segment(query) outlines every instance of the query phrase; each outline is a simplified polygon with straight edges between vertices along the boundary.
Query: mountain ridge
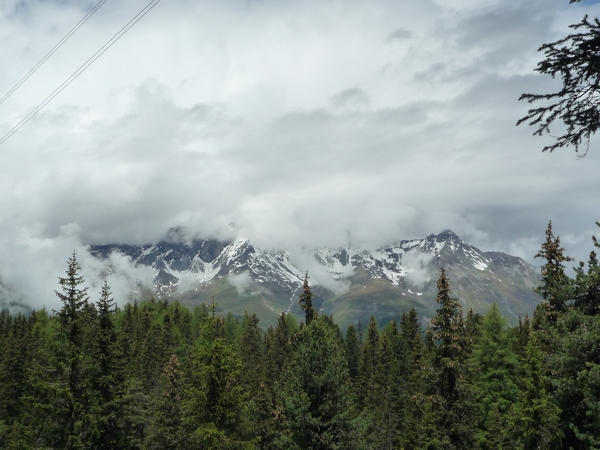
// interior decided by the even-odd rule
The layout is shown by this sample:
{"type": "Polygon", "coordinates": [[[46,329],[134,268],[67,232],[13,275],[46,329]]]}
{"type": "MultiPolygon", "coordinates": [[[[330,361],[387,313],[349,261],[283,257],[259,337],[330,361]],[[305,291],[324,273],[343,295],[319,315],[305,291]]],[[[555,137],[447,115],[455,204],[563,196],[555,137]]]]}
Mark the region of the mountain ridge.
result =
{"type": "Polygon", "coordinates": [[[301,316],[296,302],[305,274],[309,273],[317,307],[322,313],[331,314],[342,324],[366,320],[373,313],[382,323],[400,315],[403,309],[415,307],[426,322],[435,312],[436,281],[442,267],[448,274],[452,289],[465,308],[484,314],[495,301],[510,321],[515,322],[519,315],[530,314],[539,300],[533,289],[539,280],[539,269],[519,258],[500,252],[484,252],[465,242],[449,229],[420,239],[402,240],[378,249],[355,249],[351,247],[332,249],[324,247],[295,254],[285,250],[259,250],[249,240],[187,239],[180,231],[170,231],[167,238],[155,244],[138,245],[118,244],[91,245],[90,253],[105,260],[113,251],[126,255],[134,265],[150,267],[155,271],[153,290],[158,297],[176,298],[191,306],[214,299],[222,309],[240,315],[245,311],[256,312],[267,323],[273,323],[281,312],[286,311],[301,316]]]}

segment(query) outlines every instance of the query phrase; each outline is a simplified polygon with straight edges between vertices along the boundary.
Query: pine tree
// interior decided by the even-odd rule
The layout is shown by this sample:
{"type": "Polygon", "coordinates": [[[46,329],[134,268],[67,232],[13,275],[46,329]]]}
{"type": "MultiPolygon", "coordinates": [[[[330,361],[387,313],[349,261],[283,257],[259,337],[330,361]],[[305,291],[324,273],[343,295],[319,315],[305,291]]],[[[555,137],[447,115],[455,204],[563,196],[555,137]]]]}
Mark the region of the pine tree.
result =
{"type": "Polygon", "coordinates": [[[556,338],[555,352],[545,357],[545,372],[549,375],[551,386],[547,388],[557,400],[558,407],[562,410],[561,419],[561,429],[564,433],[563,448],[600,448],[600,390],[600,354],[598,350],[600,339],[600,315],[584,315],[579,309],[571,309],[559,320],[556,338]]]}
{"type": "Polygon", "coordinates": [[[232,347],[225,339],[221,322],[215,314],[216,307],[213,302],[211,314],[207,317],[203,325],[201,338],[192,355],[193,370],[191,374],[192,379],[189,387],[185,390],[184,413],[183,421],[191,436],[191,446],[215,449],[244,448],[249,444],[244,438],[248,430],[243,429],[242,416],[243,406],[246,400],[246,394],[240,384],[240,375],[242,368],[241,360],[232,347]]]}
{"type": "Polygon", "coordinates": [[[246,311],[242,320],[241,329],[241,337],[238,351],[242,362],[242,372],[240,377],[240,381],[245,390],[251,394],[257,392],[261,382],[262,366],[264,360],[263,355],[263,339],[259,325],[259,320],[256,314],[249,316],[246,311]]]}
{"type": "Polygon", "coordinates": [[[147,449],[166,450],[177,450],[186,448],[186,444],[182,429],[182,414],[181,407],[183,384],[179,368],[180,364],[177,355],[172,354],[164,368],[159,386],[159,397],[156,406],[152,423],[146,441],[147,449]]]}
{"type": "Polygon", "coordinates": [[[363,408],[369,404],[368,396],[373,393],[374,375],[378,360],[379,336],[379,332],[375,317],[371,316],[367,329],[367,336],[362,348],[361,357],[359,365],[359,381],[357,393],[357,401],[359,406],[363,408]]]}
{"type": "Polygon", "coordinates": [[[472,448],[474,444],[475,411],[472,402],[472,395],[469,384],[465,350],[464,351],[465,334],[461,308],[457,299],[450,296],[451,292],[448,279],[443,268],[437,283],[438,291],[436,300],[439,305],[436,316],[431,320],[432,338],[437,344],[433,354],[432,366],[435,379],[434,385],[434,395],[440,399],[433,402],[433,413],[437,409],[438,415],[438,424],[444,436],[441,441],[447,440],[453,448],[472,448]]]}
{"type": "MultiPolygon", "coordinates": [[[[84,311],[89,303],[88,288],[83,286],[85,282],[84,276],[80,275],[81,267],[77,261],[75,251],[67,263],[66,277],[59,277],[59,283],[62,291],[55,291],[63,306],[58,315],[62,333],[65,339],[64,356],[58,361],[65,373],[65,389],[59,388],[66,397],[64,409],[61,414],[65,424],[61,429],[62,440],[58,435],[58,443],[62,443],[66,449],[77,448],[81,445],[81,436],[87,431],[83,429],[84,413],[83,408],[85,389],[82,363],[84,359],[83,345],[84,327],[84,311]]],[[[60,391],[56,391],[58,396],[60,391]]]]}
{"type": "Polygon", "coordinates": [[[523,380],[523,386],[513,410],[509,415],[515,438],[524,450],[545,450],[559,447],[563,434],[559,427],[559,419],[560,409],[553,402],[545,387],[546,383],[542,361],[543,355],[538,345],[536,334],[531,332],[527,347],[526,358],[523,363],[525,371],[525,376],[523,380]]]}
{"type": "Polygon", "coordinates": [[[317,313],[313,306],[312,301],[314,296],[311,291],[308,281],[308,271],[305,276],[303,287],[303,293],[299,296],[299,303],[301,308],[305,313],[305,321],[307,326],[317,317],[317,313]]]}
{"type": "MultiPolygon", "coordinates": [[[[575,298],[574,307],[580,310],[587,315],[600,315],[600,265],[595,251],[591,251],[589,256],[587,272],[583,270],[584,265],[582,261],[576,271],[575,286],[575,298]]],[[[600,243],[597,238],[593,236],[593,243],[596,248],[600,248],[600,243]]],[[[600,222],[595,223],[600,227],[600,222]]]]}
{"type": "Polygon", "coordinates": [[[355,415],[347,372],[347,367],[343,349],[335,333],[320,319],[315,319],[298,333],[294,340],[294,353],[282,381],[281,394],[284,401],[284,411],[288,421],[289,433],[283,433],[279,441],[280,448],[308,448],[316,450],[356,448],[358,434],[353,422],[355,415]]]}
{"type": "Polygon", "coordinates": [[[573,258],[564,255],[565,250],[560,244],[560,238],[554,235],[552,229],[552,224],[550,221],[545,232],[546,238],[539,251],[533,258],[542,258],[545,262],[542,267],[542,279],[540,285],[533,290],[542,296],[545,302],[542,312],[551,323],[555,322],[560,314],[563,314],[567,308],[566,302],[570,299],[570,290],[571,281],[565,273],[565,262],[573,261],[573,258]]]}
{"type": "Polygon", "coordinates": [[[92,431],[87,439],[87,446],[97,449],[115,449],[124,447],[126,440],[123,424],[124,407],[123,402],[125,377],[124,370],[124,363],[119,345],[117,331],[113,320],[116,308],[109,285],[105,279],[101,290],[99,299],[96,304],[97,314],[96,323],[89,327],[87,352],[90,361],[86,370],[88,389],[86,400],[87,415],[92,431]]]}
{"type": "Polygon", "coordinates": [[[517,355],[512,351],[512,347],[506,327],[506,321],[501,315],[495,303],[483,319],[481,336],[474,350],[475,380],[474,384],[477,394],[477,403],[480,408],[480,428],[488,432],[483,434],[483,438],[488,440],[498,438],[492,434],[498,432],[492,428],[502,422],[511,405],[516,401],[519,390],[517,385],[518,367],[517,355]],[[491,417],[492,412],[500,415],[500,418],[491,417]]]}
{"type": "Polygon", "coordinates": [[[403,312],[401,320],[401,332],[407,348],[407,374],[403,402],[404,406],[403,423],[403,447],[407,450],[413,450],[422,448],[423,428],[424,422],[425,384],[425,380],[430,377],[426,376],[425,368],[429,366],[428,357],[426,359],[421,326],[415,309],[411,308],[408,313],[403,312]]]}
{"type": "Polygon", "coordinates": [[[405,366],[405,351],[404,344],[396,326],[396,321],[392,320],[385,328],[379,340],[377,355],[377,363],[373,377],[373,393],[367,397],[369,401],[368,408],[372,411],[374,428],[369,441],[374,443],[376,448],[383,449],[395,449],[400,447],[402,432],[403,413],[404,375],[403,370],[405,366]]]}
{"type": "Polygon", "coordinates": [[[360,342],[357,335],[356,328],[352,324],[348,326],[344,343],[345,354],[348,365],[349,375],[351,381],[353,382],[358,378],[361,349],[360,342]]]}

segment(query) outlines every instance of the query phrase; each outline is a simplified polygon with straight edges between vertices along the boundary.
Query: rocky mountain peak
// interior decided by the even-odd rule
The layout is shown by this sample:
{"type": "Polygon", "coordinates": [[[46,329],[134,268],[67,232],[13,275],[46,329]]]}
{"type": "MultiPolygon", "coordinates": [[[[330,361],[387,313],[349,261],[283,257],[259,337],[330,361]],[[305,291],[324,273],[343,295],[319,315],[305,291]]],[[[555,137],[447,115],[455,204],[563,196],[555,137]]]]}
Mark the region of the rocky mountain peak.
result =
{"type": "Polygon", "coordinates": [[[356,319],[367,320],[370,314],[388,317],[400,314],[403,308],[418,307],[425,317],[431,317],[435,310],[435,282],[441,268],[446,268],[455,295],[463,298],[465,305],[484,313],[493,302],[497,302],[506,314],[517,317],[531,312],[538,298],[531,292],[539,275],[533,266],[516,257],[494,252],[485,253],[466,243],[450,230],[419,239],[401,241],[384,248],[359,251],[351,248],[335,249],[323,248],[292,256],[286,250],[264,251],[256,248],[247,240],[228,241],[192,239],[182,230],[172,229],[165,239],[156,244],[140,246],[114,244],[91,247],[91,253],[104,259],[112,252],[118,252],[129,257],[135,266],[146,266],[156,271],[154,288],[157,295],[176,297],[191,303],[210,302],[212,295],[221,306],[240,313],[253,309],[274,321],[281,311],[294,310],[304,275],[308,269],[316,294],[316,302],[323,311],[338,316],[342,324],[356,319]]]}

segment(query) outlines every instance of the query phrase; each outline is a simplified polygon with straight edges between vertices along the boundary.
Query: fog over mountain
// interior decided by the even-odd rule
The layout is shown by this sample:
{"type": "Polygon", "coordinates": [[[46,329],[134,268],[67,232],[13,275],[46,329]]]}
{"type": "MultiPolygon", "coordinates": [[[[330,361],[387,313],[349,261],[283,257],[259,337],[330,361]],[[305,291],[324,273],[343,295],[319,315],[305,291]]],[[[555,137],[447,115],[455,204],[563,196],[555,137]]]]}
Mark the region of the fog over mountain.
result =
{"type": "Polygon", "coordinates": [[[170,231],[166,239],[151,245],[108,244],[90,246],[90,252],[105,263],[105,273],[118,277],[123,268],[122,262],[125,256],[131,263],[125,275],[130,278],[132,264],[143,273],[135,287],[138,296],[142,292],[159,299],[178,300],[191,307],[216,302],[220,311],[228,311],[240,317],[248,310],[256,313],[265,325],[274,325],[282,311],[303,316],[297,301],[307,275],[314,295],[313,304],[322,314],[331,315],[342,325],[360,321],[366,323],[373,314],[381,325],[393,318],[398,319],[402,312],[415,307],[424,322],[434,316],[436,309],[437,281],[443,268],[451,281],[452,294],[459,298],[464,310],[484,314],[495,303],[511,323],[531,313],[541,298],[532,291],[540,282],[540,270],[519,258],[499,252],[483,252],[467,243],[450,230],[418,239],[396,241],[380,248],[360,249],[354,247],[306,249],[295,253],[285,249],[265,250],[256,247],[248,240],[223,241],[215,239],[202,240],[186,235],[185,230],[178,228],[170,231]],[[149,273],[153,274],[152,284],[147,277],[149,273]]]}
{"type": "MultiPolygon", "coordinates": [[[[588,155],[579,161],[569,148],[545,155],[540,150],[551,138],[533,137],[528,126],[514,127],[530,106],[516,101],[522,92],[550,92],[559,82],[534,74],[540,44],[562,38],[584,15],[600,16],[598,1],[569,4],[568,0],[476,0],[270,1],[163,0],[66,89],[0,147],[0,281],[4,288],[35,306],[57,307],[53,291],[74,249],[94,290],[106,268],[86,252],[87,245],[112,243],[153,244],[163,239],[168,228],[184,226],[199,238],[248,239],[259,249],[285,249],[300,255],[303,248],[378,248],[399,240],[421,238],[448,228],[477,249],[505,252],[532,263],[550,219],[569,254],[586,260],[600,207],[600,139],[594,137],[588,155]]],[[[97,2],[53,0],[7,0],[0,3],[0,65],[0,96],[9,91],[97,2]]],[[[0,107],[0,134],[5,135],[147,4],[145,0],[107,3],[0,107]]],[[[109,278],[116,295],[127,295],[134,275],[109,278]]]]}

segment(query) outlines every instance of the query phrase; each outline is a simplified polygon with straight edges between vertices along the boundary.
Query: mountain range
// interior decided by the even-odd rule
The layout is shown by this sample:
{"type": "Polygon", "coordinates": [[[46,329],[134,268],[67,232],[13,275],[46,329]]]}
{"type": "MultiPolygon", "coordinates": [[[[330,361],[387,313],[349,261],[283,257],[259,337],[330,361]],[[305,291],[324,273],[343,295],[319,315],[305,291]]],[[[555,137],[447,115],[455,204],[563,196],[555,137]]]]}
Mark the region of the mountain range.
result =
{"type": "Polygon", "coordinates": [[[320,313],[330,315],[341,325],[360,322],[364,325],[374,314],[380,324],[399,317],[403,311],[415,306],[424,322],[433,317],[437,308],[435,300],[437,291],[436,282],[443,267],[448,275],[453,296],[459,298],[465,312],[470,309],[483,314],[496,302],[510,323],[516,323],[520,315],[531,314],[540,297],[532,292],[541,277],[539,269],[520,258],[499,252],[484,252],[466,243],[449,230],[420,239],[402,240],[379,249],[323,248],[292,253],[284,250],[259,250],[247,240],[187,239],[179,229],[172,229],[166,239],[154,244],[141,245],[111,244],[90,246],[90,251],[95,257],[107,259],[113,251],[126,255],[135,266],[153,270],[154,286],[146,286],[156,297],[176,299],[189,306],[215,301],[219,311],[240,315],[246,311],[258,314],[263,325],[273,324],[284,310],[303,318],[297,302],[307,273],[314,295],[313,303],[320,313]]]}

